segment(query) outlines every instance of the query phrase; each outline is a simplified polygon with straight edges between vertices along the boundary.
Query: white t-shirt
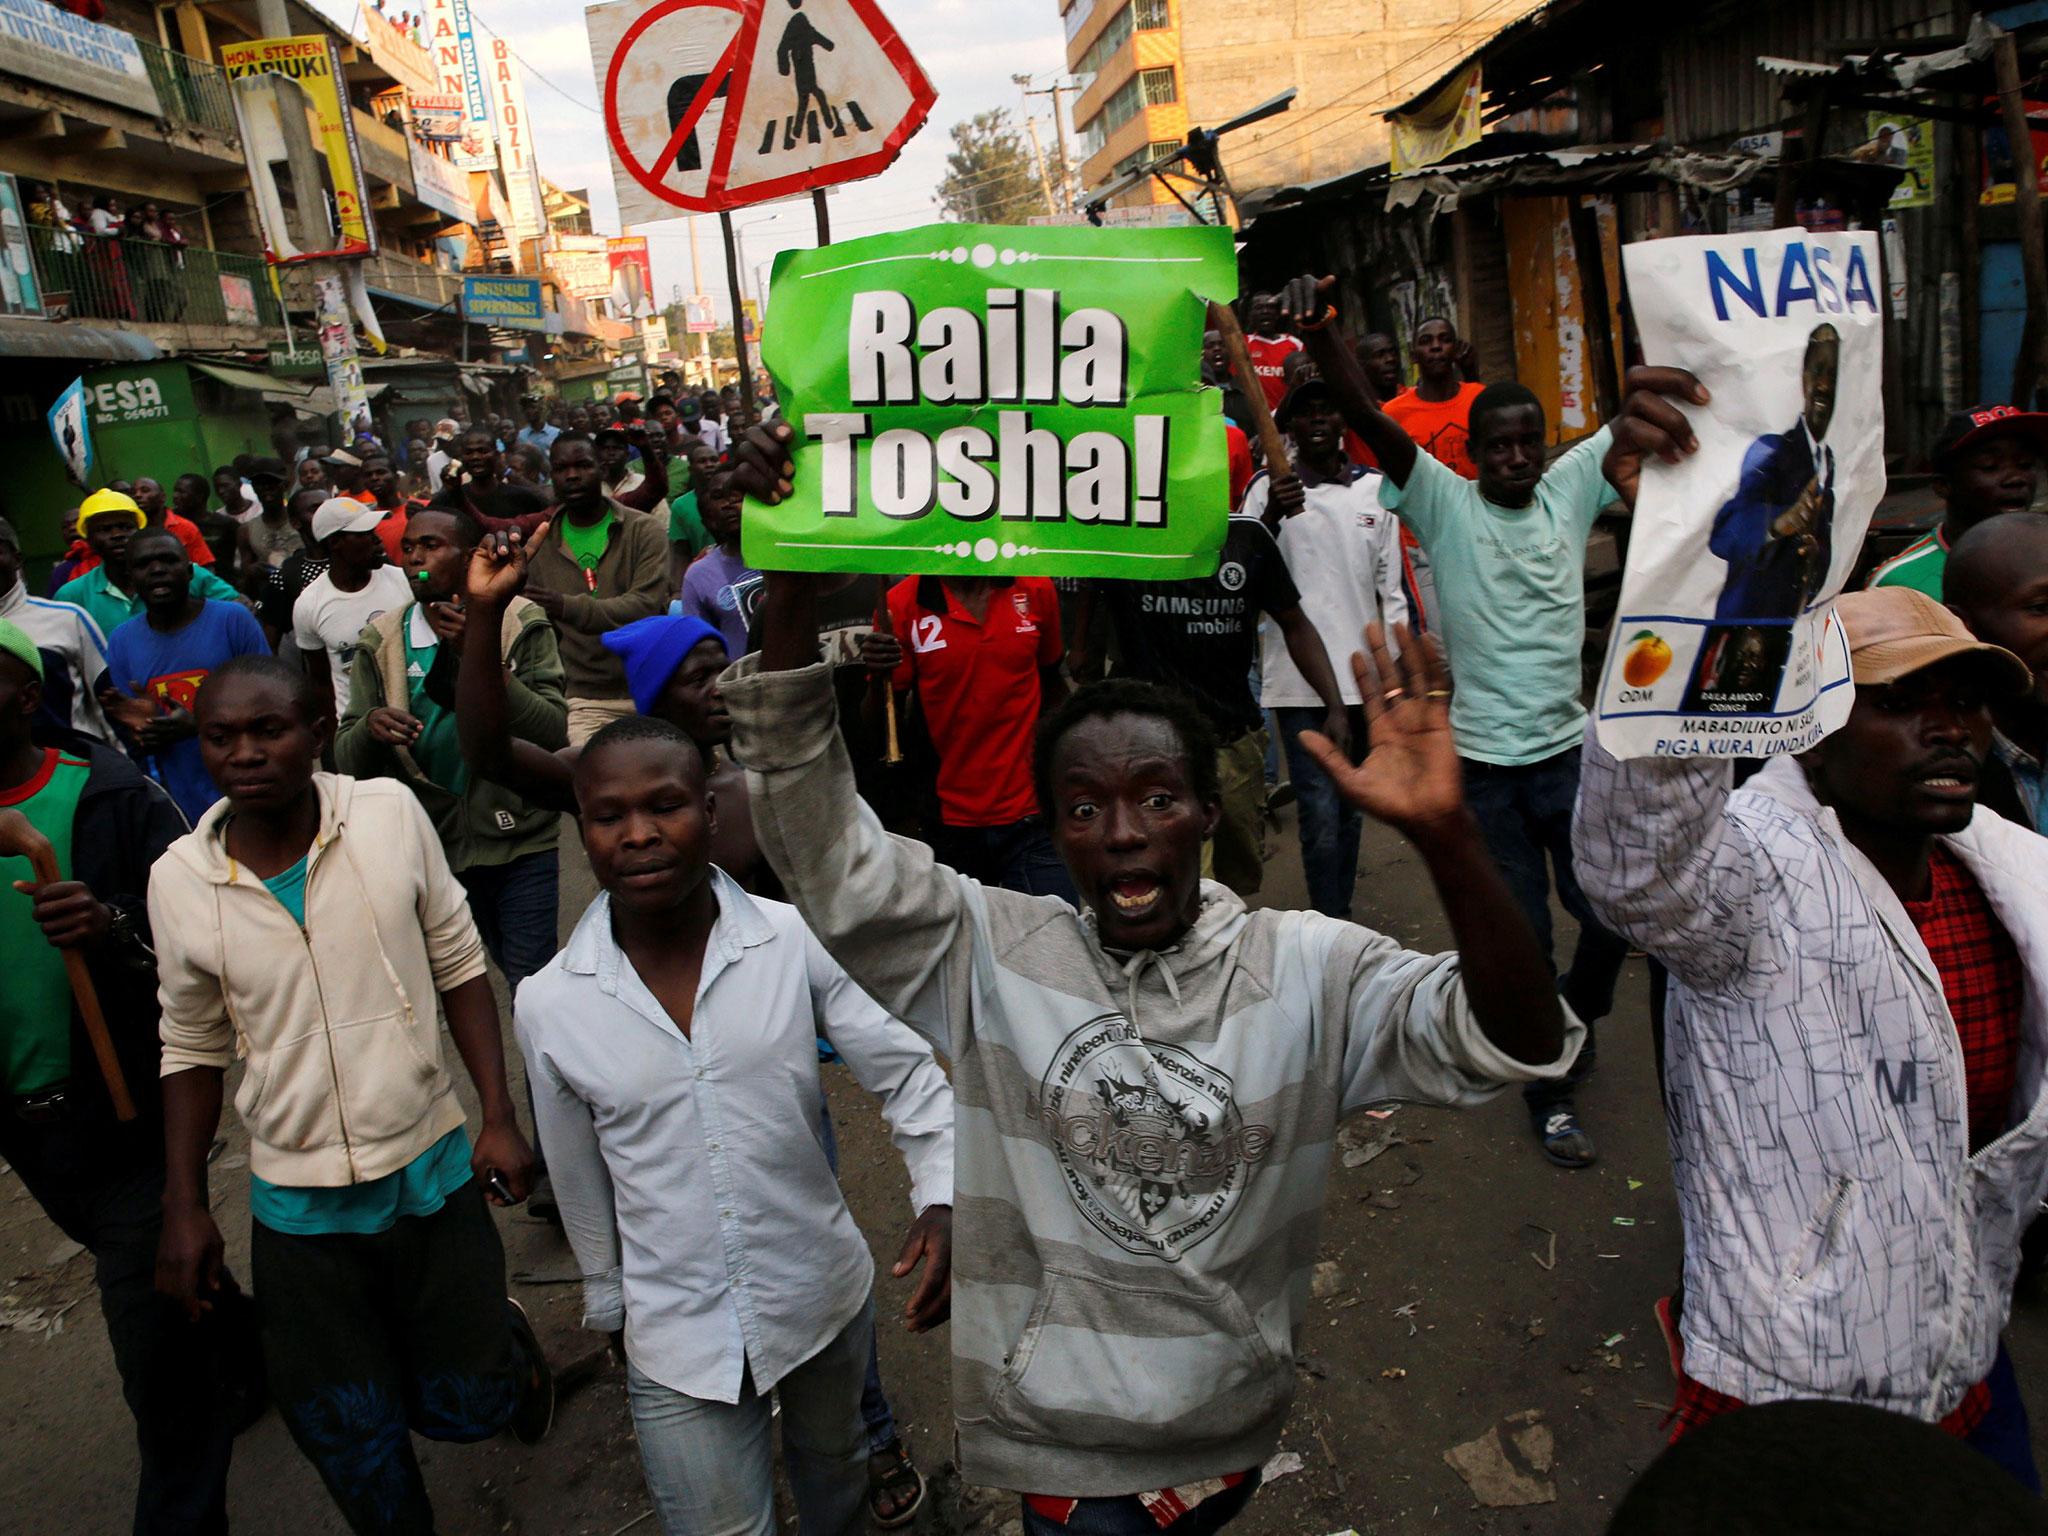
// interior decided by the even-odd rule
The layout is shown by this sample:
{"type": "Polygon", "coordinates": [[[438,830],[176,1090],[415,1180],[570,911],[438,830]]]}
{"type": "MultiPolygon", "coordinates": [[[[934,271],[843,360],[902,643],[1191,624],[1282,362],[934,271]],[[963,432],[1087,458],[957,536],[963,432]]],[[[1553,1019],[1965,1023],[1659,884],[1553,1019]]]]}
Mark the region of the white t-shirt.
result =
{"type": "Polygon", "coordinates": [[[400,568],[388,564],[378,568],[362,590],[351,593],[335,588],[330,574],[324,572],[306,587],[293,606],[294,639],[302,651],[324,650],[329,660],[338,719],[347,713],[349,702],[350,674],[363,630],[383,613],[404,607],[412,598],[407,581],[400,568]]]}
{"type": "Polygon", "coordinates": [[[454,457],[437,447],[428,456],[426,462],[426,475],[427,487],[430,494],[438,494],[442,487],[443,476],[450,465],[455,462],[454,457]]]}
{"type": "MultiPolygon", "coordinates": [[[[1319,632],[1345,703],[1361,702],[1349,656],[1361,648],[1367,624],[1380,621],[1391,635],[1393,625],[1411,621],[1403,574],[1398,519],[1379,505],[1380,474],[1349,465],[1347,481],[1307,480],[1304,511],[1281,521],[1276,536],[1305,613],[1319,632]]],[[[1320,707],[1322,701],[1292,661],[1277,627],[1262,628],[1261,703],[1267,707],[1320,707]]],[[[1261,472],[1248,487],[1241,514],[1261,517],[1269,500],[1270,477],[1261,472]]]]}

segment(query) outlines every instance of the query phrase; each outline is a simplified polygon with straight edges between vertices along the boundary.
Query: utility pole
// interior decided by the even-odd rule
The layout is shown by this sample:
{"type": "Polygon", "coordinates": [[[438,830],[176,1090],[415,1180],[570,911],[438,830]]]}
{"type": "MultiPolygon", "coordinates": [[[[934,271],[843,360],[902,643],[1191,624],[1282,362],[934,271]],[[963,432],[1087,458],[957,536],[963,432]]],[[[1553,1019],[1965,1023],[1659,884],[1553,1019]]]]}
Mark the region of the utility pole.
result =
{"type": "MultiPolygon", "coordinates": [[[[1059,166],[1059,194],[1052,211],[1072,213],[1073,209],[1072,188],[1072,163],[1070,159],[1064,111],[1062,105],[1062,93],[1076,89],[1065,77],[1057,78],[1049,88],[1032,89],[1030,75],[1013,75],[1013,82],[1022,88],[1024,97],[1051,96],[1059,166]]],[[[1036,123],[1027,117],[1035,146],[1037,142],[1036,123]]]]}
{"type": "Polygon", "coordinates": [[[1026,122],[1033,150],[1034,160],[1049,214],[1060,211],[1060,204],[1054,196],[1046,165],[1036,119],[1027,116],[1026,122]]]}
{"type": "MultiPolygon", "coordinates": [[[[340,263],[331,257],[303,263],[314,291],[316,323],[345,442],[352,437],[358,415],[367,415],[367,399],[355,337],[355,324],[340,263]]],[[[302,250],[333,244],[334,233],[328,229],[324,185],[306,117],[306,96],[297,84],[280,75],[273,86],[285,146],[302,250]]],[[[256,0],[257,21],[267,37],[282,38],[293,35],[284,0],[256,0]]],[[[463,334],[466,347],[468,331],[465,316],[463,334]]]]}
{"type": "MultiPolygon", "coordinates": [[[[689,234],[692,275],[693,298],[704,294],[699,264],[698,230],[694,215],[687,219],[689,234]]],[[[711,351],[710,335],[706,332],[698,332],[699,356],[704,375],[703,384],[715,388],[717,383],[711,351]]]]}

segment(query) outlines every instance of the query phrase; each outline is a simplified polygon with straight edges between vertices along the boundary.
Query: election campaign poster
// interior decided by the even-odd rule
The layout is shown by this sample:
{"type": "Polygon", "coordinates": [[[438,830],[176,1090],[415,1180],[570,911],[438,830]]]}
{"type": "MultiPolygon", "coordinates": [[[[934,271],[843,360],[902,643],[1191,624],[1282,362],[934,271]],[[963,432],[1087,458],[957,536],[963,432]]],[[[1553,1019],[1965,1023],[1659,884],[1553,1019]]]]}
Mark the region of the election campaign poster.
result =
{"type": "MultiPolygon", "coordinates": [[[[319,250],[292,250],[288,231],[266,218],[266,239],[274,262],[308,260],[323,257],[375,255],[379,245],[365,194],[366,185],[351,104],[346,94],[339,54],[332,40],[323,34],[224,43],[220,49],[223,67],[231,81],[273,73],[297,82],[313,112],[319,147],[324,155],[336,224],[332,246],[319,250]]],[[[266,137],[249,118],[247,98],[236,97],[245,139],[266,137]]]]}
{"type": "Polygon", "coordinates": [[[1175,578],[1213,573],[1228,517],[1227,455],[1217,392],[1200,387],[1199,361],[1209,301],[1228,302],[1237,290],[1232,233],[1227,227],[1125,231],[948,224],[779,255],[762,353],[796,437],[796,494],[776,508],[752,503],[743,522],[743,555],[753,567],[824,571],[1175,578]]]}
{"type": "Polygon", "coordinates": [[[82,489],[88,487],[94,455],[87,412],[87,395],[82,377],[76,379],[61,392],[46,415],[52,439],[63,461],[69,478],[82,489]]]}
{"type": "Polygon", "coordinates": [[[1846,646],[1831,613],[1883,491],[1882,315],[1877,234],[1784,230],[1642,242],[1623,249],[1628,288],[1647,363],[1692,370],[1712,396],[1705,407],[1685,406],[1700,446],[1684,463],[1643,466],[1622,594],[1597,701],[1600,740],[1616,756],[1759,756],[1806,750],[1845,719],[1851,702],[1846,646]]]}

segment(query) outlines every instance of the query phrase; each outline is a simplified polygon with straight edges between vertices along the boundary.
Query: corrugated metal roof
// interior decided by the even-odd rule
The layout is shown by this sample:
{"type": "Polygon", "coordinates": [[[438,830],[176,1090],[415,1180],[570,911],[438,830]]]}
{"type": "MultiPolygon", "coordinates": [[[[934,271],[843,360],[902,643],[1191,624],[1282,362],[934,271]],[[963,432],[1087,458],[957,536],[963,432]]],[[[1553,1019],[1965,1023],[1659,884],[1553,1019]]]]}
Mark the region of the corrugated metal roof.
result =
{"type": "Polygon", "coordinates": [[[147,337],[134,331],[17,316],[0,318],[0,356],[67,358],[101,361],[142,362],[159,360],[165,354],[147,337]]]}

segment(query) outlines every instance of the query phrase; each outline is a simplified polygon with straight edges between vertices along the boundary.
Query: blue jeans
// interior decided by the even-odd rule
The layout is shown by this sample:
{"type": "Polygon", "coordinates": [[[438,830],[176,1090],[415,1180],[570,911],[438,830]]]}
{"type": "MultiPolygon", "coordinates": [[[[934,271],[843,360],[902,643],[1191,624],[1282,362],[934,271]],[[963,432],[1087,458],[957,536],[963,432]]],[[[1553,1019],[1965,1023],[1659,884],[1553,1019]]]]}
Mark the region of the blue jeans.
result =
{"type": "MultiPolygon", "coordinates": [[[[1318,912],[1348,920],[1356,883],[1363,814],[1342,800],[1330,778],[1298,742],[1299,732],[1321,729],[1327,712],[1320,707],[1283,706],[1273,709],[1295,794],[1298,828],[1310,905],[1318,912]]],[[[1353,731],[1354,758],[1363,755],[1364,735],[1362,720],[1354,710],[1353,731]]]]}
{"type": "Polygon", "coordinates": [[[1023,1506],[1022,1519],[1025,1536],[1208,1536],[1224,1527],[1248,1506],[1261,1481],[1256,1470],[1244,1483],[1208,1498],[1162,1529],[1135,1495],[1079,1499],[1063,1526],[1036,1513],[1028,1503],[1023,1506]]]}
{"type": "Polygon", "coordinates": [[[1525,765],[1499,766],[1462,758],[1467,802],[1479,824],[1486,845],[1554,969],[1550,892],[1553,877],[1560,902],[1581,927],[1573,962],[1558,987],[1566,1003],[1588,1028],[1584,1047],[1567,1081],[1526,1084],[1523,1096],[1534,1112],[1571,1098],[1573,1085],[1591,1073],[1596,1059],[1593,1025],[1612,1009],[1617,978],[1629,951],[1626,942],[1599,925],[1579,886],[1572,864],[1571,825],[1580,775],[1580,748],[1574,747],[1545,760],[1525,765]]]}
{"type": "MultiPolygon", "coordinates": [[[[556,955],[559,896],[559,851],[552,848],[520,856],[503,865],[477,866],[458,872],[484,945],[504,976],[509,992],[516,995],[520,983],[543,968],[556,955]]],[[[546,1177],[546,1156],[535,1129],[535,1180],[546,1177]]],[[[529,1123],[537,1126],[528,1084],[529,1123]]]]}
{"type": "MultiPolygon", "coordinates": [[[[897,1431],[892,1409],[882,1388],[875,1337],[871,1331],[869,1355],[861,1400],[862,1419],[866,1427],[869,1455],[881,1454],[897,1439],[897,1431]]],[[[839,1149],[828,1103],[821,1092],[820,1108],[824,1150],[830,1167],[836,1178],[839,1168],[839,1149]]],[[[824,1061],[829,1045],[820,1040],[820,1059],[824,1061]]]]}
{"type": "Polygon", "coordinates": [[[1031,895],[1056,895],[1078,909],[1081,903],[1068,872],[1055,850],[1043,818],[1035,816],[1001,827],[940,827],[935,852],[940,862],[982,883],[1031,895]]]}
{"type": "MultiPolygon", "coordinates": [[[[775,1536],[771,1397],[756,1391],[749,1372],[736,1405],[695,1398],[659,1384],[629,1364],[628,1394],[646,1482],[665,1536],[775,1536]]],[[[799,1517],[800,1536],[855,1536],[865,1528],[867,1449],[858,1410],[862,1364],[872,1349],[873,1315],[871,1303],[828,1344],[776,1384],[786,1470],[799,1517]]]]}
{"type": "Polygon", "coordinates": [[[2043,1487],[2033,1454],[2028,1415],[2018,1387],[2015,1370],[2006,1348],[2002,1342],[1987,1381],[1991,1394],[1991,1404],[1984,1420],[1966,1438],[1966,1443],[2005,1469],[2029,1492],[2039,1497],[2043,1487]]]}
{"type": "Polygon", "coordinates": [[[558,951],[559,851],[551,848],[521,856],[503,865],[471,867],[458,873],[485,947],[504,975],[509,989],[515,992],[522,981],[544,967],[558,951]]]}

